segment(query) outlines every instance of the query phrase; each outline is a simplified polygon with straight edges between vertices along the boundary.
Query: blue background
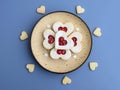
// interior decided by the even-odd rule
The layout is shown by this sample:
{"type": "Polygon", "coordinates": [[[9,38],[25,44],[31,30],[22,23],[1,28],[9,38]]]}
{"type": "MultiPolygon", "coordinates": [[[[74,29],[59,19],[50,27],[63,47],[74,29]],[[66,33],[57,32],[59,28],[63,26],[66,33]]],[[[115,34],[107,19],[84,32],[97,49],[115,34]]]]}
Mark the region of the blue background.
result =
{"type": "Polygon", "coordinates": [[[120,28],[119,30],[120,22],[120,4],[119,6],[120,1],[118,0],[0,0],[0,90],[120,90],[120,69],[119,71],[120,65],[119,66],[120,61],[120,57],[119,59],[120,53],[120,28]],[[45,15],[37,14],[36,12],[36,8],[37,8],[41,5],[45,5],[46,7],[46,14],[53,11],[60,11],[58,10],[69,11],[75,14],[75,5],[79,5],[83,6],[86,10],[84,14],[78,15],[79,16],[87,23],[92,33],[95,27],[101,27],[103,35],[102,37],[98,38],[92,35],[93,39],[93,47],[90,56],[85,64],[80,68],[73,72],[66,74],[56,74],[48,72],[40,67],[38,63],[35,60],[30,50],[30,38],[25,41],[21,41],[19,40],[20,32],[24,30],[28,32],[29,36],[31,35],[32,29],[35,24],[39,19],[41,17],[45,15]],[[88,66],[88,62],[90,62],[91,61],[96,61],[100,64],[96,71],[93,72],[89,70],[88,66]],[[61,79],[62,79],[64,75],[65,75],[69,76],[72,80],[72,84],[70,85],[65,86],[61,84],[61,79]],[[29,73],[24,66],[28,63],[33,63],[36,65],[35,70],[33,73],[29,73]]]}

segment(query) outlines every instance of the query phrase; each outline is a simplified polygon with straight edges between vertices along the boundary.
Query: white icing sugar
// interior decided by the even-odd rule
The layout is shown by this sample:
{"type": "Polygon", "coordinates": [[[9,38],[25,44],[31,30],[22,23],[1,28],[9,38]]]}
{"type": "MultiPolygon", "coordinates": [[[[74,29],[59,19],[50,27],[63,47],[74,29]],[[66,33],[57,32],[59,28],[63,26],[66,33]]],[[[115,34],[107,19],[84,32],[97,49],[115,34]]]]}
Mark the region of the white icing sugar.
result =
{"type": "Polygon", "coordinates": [[[76,30],[77,31],[81,30],[77,27],[76,30]]]}
{"type": "Polygon", "coordinates": [[[48,24],[47,27],[48,28],[50,28],[52,26],[48,24]]]}
{"type": "Polygon", "coordinates": [[[44,53],[44,56],[47,57],[48,57],[48,53],[44,53]]]}
{"type": "Polygon", "coordinates": [[[73,58],[77,58],[77,55],[73,55],[73,58]]]}

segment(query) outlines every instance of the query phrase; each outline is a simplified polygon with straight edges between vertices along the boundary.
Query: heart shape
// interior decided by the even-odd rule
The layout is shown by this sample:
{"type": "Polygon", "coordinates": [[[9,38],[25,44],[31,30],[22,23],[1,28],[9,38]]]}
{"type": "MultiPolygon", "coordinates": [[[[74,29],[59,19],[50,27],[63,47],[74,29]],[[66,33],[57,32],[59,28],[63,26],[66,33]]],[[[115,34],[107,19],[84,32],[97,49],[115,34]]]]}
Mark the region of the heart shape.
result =
{"type": "Polygon", "coordinates": [[[81,14],[85,12],[85,9],[80,6],[76,6],[76,10],[77,14],[81,14]]]}
{"type": "Polygon", "coordinates": [[[58,49],[57,52],[57,54],[62,55],[60,54],[65,55],[66,54],[66,50],[58,49]]]}
{"type": "Polygon", "coordinates": [[[38,9],[37,7],[37,13],[39,13],[44,14],[45,12],[45,6],[41,5],[38,9]]]}
{"type": "Polygon", "coordinates": [[[46,29],[43,34],[44,38],[43,44],[44,48],[49,49],[53,48],[55,43],[55,33],[50,29],[46,29]]]}
{"type": "Polygon", "coordinates": [[[72,37],[73,43],[74,41],[74,46],[78,45],[77,44],[77,38],[76,37],[72,37]]]}
{"type": "Polygon", "coordinates": [[[28,38],[28,36],[27,32],[23,31],[22,32],[20,36],[20,40],[24,40],[28,38]]]}
{"type": "Polygon", "coordinates": [[[73,41],[74,45],[71,49],[72,52],[75,53],[79,53],[82,49],[81,43],[80,43],[82,40],[82,34],[81,34],[78,32],[74,32],[68,37],[73,41]]]}
{"type": "Polygon", "coordinates": [[[73,47],[73,41],[69,38],[67,38],[67,36],[65,32],[63,31],[58,31],[57,33],[56,31],[55,40],[55,48],[58,49],[69,49],[73,47]]]}
{"type": "Polygon", "coordinates": [[[67,84],[71,84],[72,82],[72,81],[69,77],[65,76],[62,81],[62,84],[67,85],[67,84]]]}
{"type": "Polygon", "coordinates": [[[59,37],[59,45],[62,46],[67,45],[67,40],[64,39],[64,37],[59,37]]]}
{"type": "Polygon", "coordinates": [[[74,28],[73,24],[69,23],[66,23],[64,24],[60,22],[57,22],[53,24],[53,29],[55,32],[62,31],[66,32],[66,35],[68,35],[73,32],[74,28]]]}
{"type": "Polygon", "coordinates": [[[26,67],[27,68],[29,72],[33,72],[35,67],[35,65],[33,64],[27,64],[26,67]]]}
{"type": "Polygon", "coordinates": [[[60,30],[63,31],[67,32],[67,27],[61,27],[61,25],[58,29],[59,32],[60,30]]]}
{"type": "Polygon", "coordinates": [[[98,66],[98,63],[96,62],[90,62],[89,64],[90,70],[94,71],[98,66]]]}
{"type": "Polygon", "coordinates": [[[60,58],[64,60],[68,60],[71,56],[71,51],[69,50],[61,49],[57,49],[53,48],[50,52],[50,56],[54,59],[59,59],[60,58]]]}
{"type": "Polygon", "coordinates": [[[48,38],[48,42],[49,44],[53,44],[55,40],[54,36],[53,35],[49,35],[48,38]]]}
{"type": "Polygon", "coordinates": [[[93,33],[95,36],[100,37],[102,35],[101,30],[101,28],[96,28],[93,33]]]}

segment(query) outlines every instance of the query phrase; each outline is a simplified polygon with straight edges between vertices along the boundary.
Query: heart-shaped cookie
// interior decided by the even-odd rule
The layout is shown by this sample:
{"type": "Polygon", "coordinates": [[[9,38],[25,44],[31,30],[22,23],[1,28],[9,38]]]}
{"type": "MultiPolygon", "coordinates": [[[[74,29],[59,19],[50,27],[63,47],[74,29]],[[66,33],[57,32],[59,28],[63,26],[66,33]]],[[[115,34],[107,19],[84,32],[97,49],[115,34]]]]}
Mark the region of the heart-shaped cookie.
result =
{"type": "Polygon", "coordinates": [[[64,60],[68,60],[71,56],[71,54],[70,50],[58,49],[52,49],[50,52],[50,54],[51,58],[55,59],[59,59],[60,58],[64,60]]]}
{"type": "Polygon", "coordinates": [[[77,14],[81,14],[85,12],[85,9],[80,6],[76,6],[76,10],[77,14]]]}
{"type": "Polygon", "coordinates": [[[50,29],[46,29],[43,34],[44,38],[45,38],[43,42],[43,44],[44,48],[49,49],[50,49],[54,47],[55,39],[55,33],[50,29]]]}
{"type": "Polygon", "coordinates": [[[67,84],[71,84],[72,82],[72,81],[69,77],[65,76],[62,81],[62,84],[67,85],[67,84]]]}
{"type": "Polygon", "coordinates": [[[89,65],[90,70],[94,71],[98,66],[98,63],[96,62],[90,62],[89,65]]]}
{"type": "Polygon", "coordinates": [[[69,23],[66,23],[64,24],[60,22],[57,22],[53,24],[53,28],[55,32],[62,31],[63,31],[67,34],[65,35],[68,35],[73,32],[74,28],[73,24],[69,23]]]}
{"type": "Polygon", "coordinates": [[[82,40],[82,35],[78,32],[74,32],[68,37],[73,41],[74,45],[71,49],[72,52],[75,53],[79,53],[82,49],[81,43],[80,43],[82,40]]]}
{"type": "Polygon", "coordinates": [[[35,65],[33,64],[27,64],[26,67],[27,68],[29,72],[33,72],[35,67],[35,65]]]}
{"type": "Polygon", "coordinates": [[[45,6],[41,5],[38,9],[37,7],[37,13],[44,14],[45,12],[45,6]]]}
{"type": "Polygon", "coordinates": [[[26,31],[22,31],[20,36],[20,40],[26,40],[28,37],[28,35],[26,31]]]}
{"type": "Polygon", "coordinates": [[[102,35],[101,31],[101,27],[100,29],[99,27],[95,29],[93,33],[95,36],[100,37],[102,35]]]}
{"type": "Polygon", "coordinates": [[[73,41],[71,39],[67,38],[67,36],[65,32],[63,31],[58,31],[57,33],[56,31],[55,40],[55,48],[58,49],[69,49],[73,47],[73,41]]]}

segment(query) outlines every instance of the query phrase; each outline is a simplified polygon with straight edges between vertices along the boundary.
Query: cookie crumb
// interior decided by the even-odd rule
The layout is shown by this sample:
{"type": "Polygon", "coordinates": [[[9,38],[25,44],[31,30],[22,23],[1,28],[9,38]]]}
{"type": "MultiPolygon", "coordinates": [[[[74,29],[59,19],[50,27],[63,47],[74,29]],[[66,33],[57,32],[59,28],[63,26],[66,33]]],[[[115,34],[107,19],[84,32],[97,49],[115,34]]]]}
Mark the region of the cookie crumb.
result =
{"type": "Polygon", "coordinates": [[[28,37],[28,35],[26,31],[22,31],[20,36],[20,40],[26,40],[28,37]]]}
{"type": "Polygon", "coordinates": [[[26,67],[31,74],[34,70],[35,66],[34,64],[33,64],[27,64],[26,67]]]}
{"type": "Polygon", "coordinates": [[[42,5],[38,8],[37,9],[37,13],[44,14],[45,14],[45,9],[46,9],[44,5],[42,5]]]}
{"type": "Polygon", "coordinates": [[[72,82],[72,81],[69,77],[65,76],[64,77],[62,80],[62,84],[65,85],[73,83],[72,82]]]}

